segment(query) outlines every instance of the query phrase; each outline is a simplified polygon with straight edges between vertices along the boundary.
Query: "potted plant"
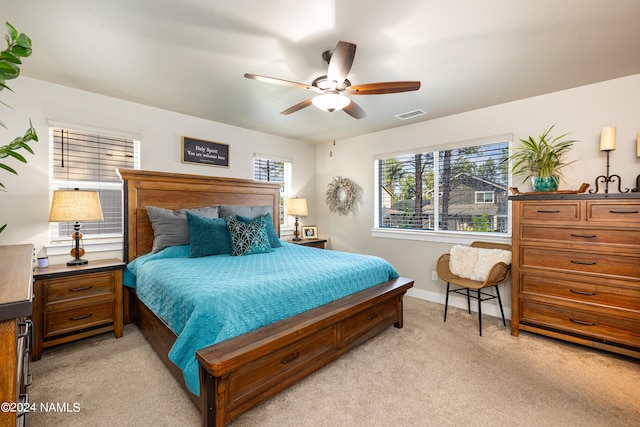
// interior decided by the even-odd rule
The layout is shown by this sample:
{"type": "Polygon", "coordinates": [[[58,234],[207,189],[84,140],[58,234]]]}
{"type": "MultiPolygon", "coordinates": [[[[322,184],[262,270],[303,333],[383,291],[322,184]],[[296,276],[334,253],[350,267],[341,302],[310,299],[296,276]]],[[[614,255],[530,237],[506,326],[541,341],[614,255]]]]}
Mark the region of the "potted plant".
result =
{"type": "Polygon", "coordinates": [[[533,190],[536,192],[543,191],[556,191],[562,174],[562,168],[574,162],[565,162],[565,156],[571,149],[576,140],[564,138],[569,134],[563,134],[556,137],[551,137],[550,133],[555,124],[546,129],[537,139],[531,136],[527,139],[520,139],[522,146],[514,148],[514,153],[509,157],[512,162],[512,173],[515,175],[525,175],[525,180],[531,177],[533,190]]]}
{"type": "MultiPolygon", "coordinates": [[[[25,58],[30,56],[32,52],[32,43],[29,37],[22,33],[20,33],[8,22],[6,22],[7,35],[5,37],[7,44],[7,48],[0,52],[0,91],[6,88],[10,90],[5,81],[17,78],[20,73],[21,58],[25,58]]],[[[0,146],[0,159],[8,158],[14,158],[21,162],[26,163],[27,159],[17,151],[23,149],[34,155],[34,152],[27,143],[31,141],[37,141],[38,137],[30,121],[29,129],[23,135],[15,138],[8,144],[0,146]]],[[[17,171],[3,161],[0,165],[0,169],[17,175],[17,171]]],[[[5,191],[5,187],[0,181],[0,191],[5,191]]],[[[0,233],[5,229],[6,223],[0,227],[0,233]]],[[[6,128],[6,125],[0,120],[0,126],[6,128]]]]}

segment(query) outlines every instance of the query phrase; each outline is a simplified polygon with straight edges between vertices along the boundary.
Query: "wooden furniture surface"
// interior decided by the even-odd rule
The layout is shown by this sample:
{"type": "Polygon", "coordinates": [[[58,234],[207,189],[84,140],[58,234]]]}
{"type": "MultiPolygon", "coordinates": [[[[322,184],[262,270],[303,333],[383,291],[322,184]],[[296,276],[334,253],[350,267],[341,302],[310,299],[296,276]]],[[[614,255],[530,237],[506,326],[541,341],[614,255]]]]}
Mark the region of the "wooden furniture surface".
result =
{"type": "Polygon", "coordinates": [[[297,244],[299,245],[313,247],[321,249],[325,249],[326,244],[327,240],[325,239],[302,239],[304,240],[296,241],[292,240],[288,240],[289,243],[297,244]]]}
{"type": "Polygon", "coordinates": [[[518,335],[520,329],[635,357],[640,357],[640,193],[585,195],[511,196],[513,207],[512,335],[518,335]]]}
{"type": "Polygon", "coordinates": [[[34,254],[34,246],[29,244],[22,245],[0,246],[0,367],[0,402],[5,405],[0,413],[0,426],[25,426],[27,413],[24,409],[28,402],[27,388],[30,383],[29,366],[29,358],[31,326],[30,317],[32,313],[32,277],[34,254]]]}
{"type": "MultiPolygon", "coordinates": [[[[200,396],[195,396],[186,389],[182,373],[168,358],[168,353],[177,337],[165,323],[143,304],[128,287],[125,293],[125,308],[160,357],[202,412],[203,426],[222,426],[243,413],[330,362],[391,325],[402,328],[402,298],[414,281],[400,277],[314,309],[200,350],[196,353],[200,366],[200,396]]],[[[171,209],[201,207],[215,204],[273,206],[274,224],[279,231],[279,185],[249,180],[130,170],[118,170],[124,183],[125,211],[125,259],[129,261],[150,251],[153,239],[153,231],[146,213],[146,206],[151,205],[171,209]]]]}
{"type": "Polygon", "coordinates": [[[118,259],[91,261],[87,264],[78,266],[54,265],[44,268],[36,268],[34,274],[34,303],[33,318],[34,328],[33,361],[41,358],[43,349],[56,345],[107,332],[113,331],[117,338],[122,337],[123,317],[122,284],[122,272],[126,265],[118,259]]]}

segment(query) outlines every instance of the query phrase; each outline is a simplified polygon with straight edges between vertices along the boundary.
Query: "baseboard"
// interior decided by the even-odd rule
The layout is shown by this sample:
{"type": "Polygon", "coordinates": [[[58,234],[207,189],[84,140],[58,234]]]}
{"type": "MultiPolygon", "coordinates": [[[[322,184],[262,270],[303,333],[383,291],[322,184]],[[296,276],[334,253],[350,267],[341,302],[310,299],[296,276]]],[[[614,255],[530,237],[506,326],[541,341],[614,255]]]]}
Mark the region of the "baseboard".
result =
{"type": "MultiPolygon", "coordinates": [[[[416,289],[415,287],[408,290],[406,295],[412,297],[441,304],[444,306],[445,300],[445,294],[431,291],[427,291],[420,289],[416,289]]],[[[482,308],[483,315],[484,314],[500,318],[501,316],[498,301],[496,299],[483,303],[482,308]]],[[[449,299],[449,306],[467,310],[467,300],[462,296],[458,296],[454,293],[451,293],[449,299]]],[[[503,299],[503,307],[505,317],[508,321],[511,317],[511,309],[504,306],[504,297],[503,299]]],[[[477,301],[473,299],[471,306],[471,312],[477,312],[477,301]]]]}

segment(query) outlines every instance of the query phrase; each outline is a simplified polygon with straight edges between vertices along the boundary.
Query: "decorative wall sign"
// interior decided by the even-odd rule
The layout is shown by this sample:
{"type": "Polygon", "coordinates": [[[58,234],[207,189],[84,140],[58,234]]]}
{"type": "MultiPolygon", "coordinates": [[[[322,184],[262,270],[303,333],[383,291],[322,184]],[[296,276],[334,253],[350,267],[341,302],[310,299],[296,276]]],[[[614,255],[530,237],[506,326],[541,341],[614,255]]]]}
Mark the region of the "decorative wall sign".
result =
{"type": "Polygon", "coordinates": [[[186,137],[182,136],[182,163],[188,163],[201,164],[214,166],[229,167],[229,145],[215,142],[207,141],[186,137]]]}
{"type": "Polygon", "coordinates": [[[346,215],[355,208],[357,193],[357,188],[349,179],[338,176],[333,178],[328,187],[326,194],[326,202],[331,212],[336,212],[341,215],[346,215]]]}

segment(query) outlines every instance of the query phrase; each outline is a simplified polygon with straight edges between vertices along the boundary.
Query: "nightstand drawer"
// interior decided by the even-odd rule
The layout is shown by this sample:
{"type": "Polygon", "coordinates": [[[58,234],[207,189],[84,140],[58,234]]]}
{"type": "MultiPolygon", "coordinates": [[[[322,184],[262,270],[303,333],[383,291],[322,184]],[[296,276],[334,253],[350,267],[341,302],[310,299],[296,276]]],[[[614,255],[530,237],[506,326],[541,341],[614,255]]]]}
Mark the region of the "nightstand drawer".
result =
{"type": "MultiPolygon", "coordinates": [[[[115,291],[115,286],[113,274],[107,272],[94,274],[52,279],[46,280],[43,287],[43,301],[45,310],[56,308],[59,304],[78,300],[103,296],[111,299],[115,291]]],[[[84,305],[86,301],[79,302],[84,305]]]]}
{"type": "Polygon", "coordinates": [[[43,316],[43,333],[44,339],[84,329],[112,323],[115,321],[114,316],[115,310],[114,305],[114,301],[107,301],[75,308],[58,311],[45,312],[43,316]]]}

